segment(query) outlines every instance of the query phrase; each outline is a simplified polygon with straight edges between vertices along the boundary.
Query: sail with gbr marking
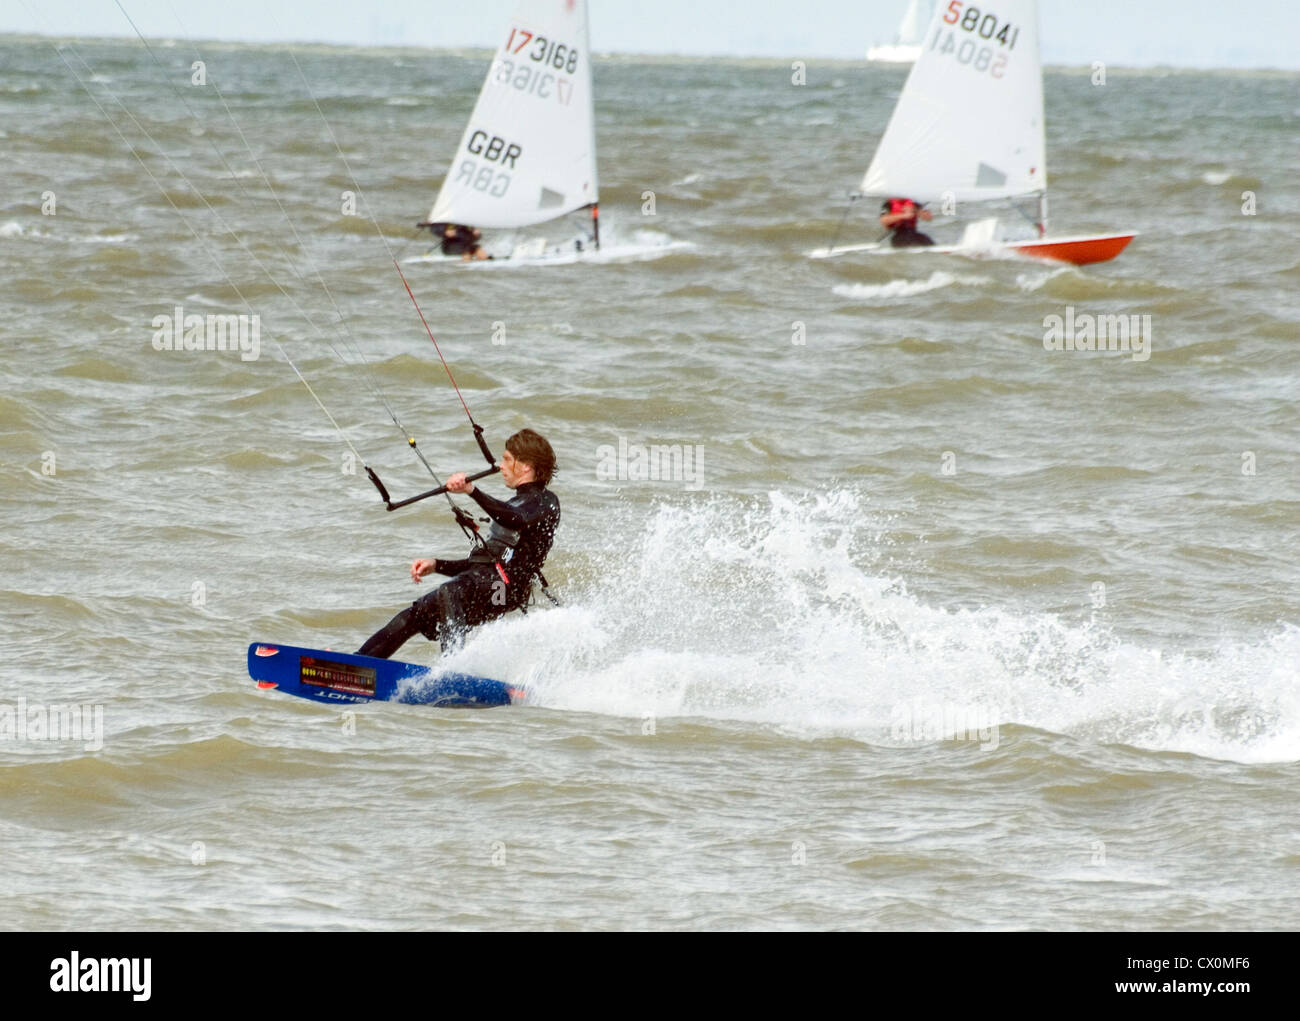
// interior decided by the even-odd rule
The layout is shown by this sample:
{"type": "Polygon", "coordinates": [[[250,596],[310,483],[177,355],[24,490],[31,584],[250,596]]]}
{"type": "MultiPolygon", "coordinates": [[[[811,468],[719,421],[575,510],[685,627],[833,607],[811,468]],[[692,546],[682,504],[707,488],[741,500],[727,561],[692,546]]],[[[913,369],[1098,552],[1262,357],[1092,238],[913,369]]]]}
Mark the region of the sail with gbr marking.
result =
{"type": "Polygon", "coordinates": [[[1036,0],[990,0],[986,4],[952,0],[937,9],[921,42],[921,51],[860,187],[861,194],[884,197],[908,197],[920,202],[996,200],[1046,191],[1044,120],[1036,0]]]}
{"type": "Polygon", "coordinates": [[[505,32],[445,180],[428,219],[487,228],[516,228],[542,223],[598,202],[598,192],[587,0],[522,0],[505,32]]]}

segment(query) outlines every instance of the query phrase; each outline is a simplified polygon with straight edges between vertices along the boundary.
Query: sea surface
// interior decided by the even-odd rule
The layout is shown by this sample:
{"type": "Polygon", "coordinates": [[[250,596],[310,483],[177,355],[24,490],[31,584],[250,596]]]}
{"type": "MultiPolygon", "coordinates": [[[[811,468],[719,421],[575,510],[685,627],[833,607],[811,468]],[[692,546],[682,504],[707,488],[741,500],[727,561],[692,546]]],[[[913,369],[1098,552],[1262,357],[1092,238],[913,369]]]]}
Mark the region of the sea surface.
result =
{"type": "MultiPolygon", "coordinates": [[[[603,244],[598,256],[435,265],[418,235],[483,80],[488,53],[209,43],[0,38],[0,298],[5,356],[0,363],[0,926],[10,929],[1283,929],[1300,920],[1300,193],[1300,75],[1177,71],[1053,68],[1044,74],[1052,233],[1139,230],[1118,260],[1082,269],[1025,260],[921,255],[808,258],[811,249],[877,238],[874,206],[850,201],[903,85],[905,71],[811,60],[798,86],[789,62],[602,57],[594,64],[603,244]],[[439,475],[484,467],[464,414],[393,262],[397,259],[492,449],[525,425],[552,439],[564,516],[546,571],[562,602],[483,627],[451,664],[531,688],[531,705],[477,712],[382,704],[346,711],[257,689],[245,672],[250,641],[352,649],[413,597],[412,558],[463,555],[466,542],[438,501],[387,514],[360,461],[399,498],[434,485],[405,440],[412,435],[439,475]],[[258,314],[257,351],[157,350],[158,329],[179,305],[186,314],[258,314]],[[1045,348],[1050,316],[1149,316],[1150,354],[1045,348]],[[52,735],[52,705],[85,709],[81,733],[52,735]],[[651,446],[671,447],[657,475],[647,479],[651,446]]],[[[568,252],[587,221],[578,215],[532,232],[568,252]]],[[[418,637],[403,656],[434,666],[438,648],[418,637]]]]}

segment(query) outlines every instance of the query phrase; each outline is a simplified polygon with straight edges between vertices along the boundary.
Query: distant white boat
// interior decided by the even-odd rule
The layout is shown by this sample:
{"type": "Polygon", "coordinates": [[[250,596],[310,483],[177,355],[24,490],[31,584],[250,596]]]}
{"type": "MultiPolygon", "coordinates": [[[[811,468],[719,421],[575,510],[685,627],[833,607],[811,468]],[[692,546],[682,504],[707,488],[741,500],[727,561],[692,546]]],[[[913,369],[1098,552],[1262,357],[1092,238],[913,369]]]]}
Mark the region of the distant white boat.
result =
{"type": "Polygon", "coordinates": [[[914,63],[919,57],[924,33],[933,13],[933,0],[910,0],[893,44],[872,46],[867,51],[867,60],[873,62],[907,64],[914,63]]]}

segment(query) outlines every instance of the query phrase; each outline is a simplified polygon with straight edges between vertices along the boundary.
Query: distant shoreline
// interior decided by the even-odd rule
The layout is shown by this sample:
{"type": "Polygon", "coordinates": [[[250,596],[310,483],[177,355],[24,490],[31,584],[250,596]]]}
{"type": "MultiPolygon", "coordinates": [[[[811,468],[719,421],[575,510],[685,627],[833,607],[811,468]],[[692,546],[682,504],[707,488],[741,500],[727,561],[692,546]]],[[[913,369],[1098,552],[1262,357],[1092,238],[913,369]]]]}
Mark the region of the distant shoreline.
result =
{"type": "MultiPolygon", "coordinates": [[[[185,45],[209,48],[278,50],[289,48],[301,52],[351,52],[361,55],[440,55],[481,61],[489,59],[494,51],[486,47],[432,47],[409,44],[352,44],[303,40],[269,41],[250,41],[219,39],[194,39],[169,37],[149,37],[150,43],[162,49],[178,48],[185,45]]],[[[793,59],[800,59],[818,66],[847,70],[866,66],[905,73],[911,66],[869,63],[863,58],[851,58],[798,54],[788,57],[650,53],[612,53],[596,50],[596,59],[606,63],[655,64],[683,63],[752,67],[788,67],[793,59]]],[[[1196,73],[1290,77],[1300,76],[1300,68],[1210,67],[1164,64],[1132,65],[1106,63],[1107,74],[1149,75],[1196,73]]],[[[47,35],[36,33],[0,33],[0,43],[75,43],[79,45],[101,45],[136,41],[134,34],[100,36],[47,35]]],[[[1092,73],[1090,64],[1062,64],[1046,62],[1043,70],[1055,73],[1092,73]]]]}

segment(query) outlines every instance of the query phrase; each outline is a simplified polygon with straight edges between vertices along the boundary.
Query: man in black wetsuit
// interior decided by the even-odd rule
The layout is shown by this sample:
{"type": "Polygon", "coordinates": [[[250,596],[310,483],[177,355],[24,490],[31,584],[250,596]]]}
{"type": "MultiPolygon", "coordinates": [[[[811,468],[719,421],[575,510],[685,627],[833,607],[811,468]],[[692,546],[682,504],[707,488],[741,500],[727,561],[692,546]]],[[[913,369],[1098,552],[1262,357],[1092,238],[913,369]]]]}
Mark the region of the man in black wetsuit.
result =
{"type": "Polygon", "coordinates": [[[917,206],[913,200],[906,198],[890,198],[882,203],[881,225],[891,231],[890,243],[893,248],[928,246],[934,245],[933,239],[916,229],[918,217],[927,221],[932,219],[932,213],[927,209],[917,206]]]}
{"type": "Polygon", "coordinates": [[[448,491],[471,496],[494,522],[485,546],[477,547],[465,560],[416,559],[409,569],[414,582],[435,571],[452,578],[402,611],[359,649],[357,654],[389,659],[416,632],[440,643],[444,653],[459,647],[467,631],[528,603],[532,579],[540,573],[561,517],[558,498],[546,488],[556,468],[554,451],[547,440],[528,428],[510,436],[499,464],[504,482],[517,493],[508,502],[495,499],[468,482],[463,472],[447,479],[448,491]]]}

